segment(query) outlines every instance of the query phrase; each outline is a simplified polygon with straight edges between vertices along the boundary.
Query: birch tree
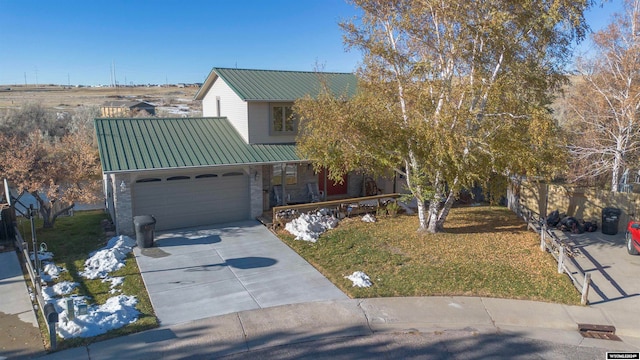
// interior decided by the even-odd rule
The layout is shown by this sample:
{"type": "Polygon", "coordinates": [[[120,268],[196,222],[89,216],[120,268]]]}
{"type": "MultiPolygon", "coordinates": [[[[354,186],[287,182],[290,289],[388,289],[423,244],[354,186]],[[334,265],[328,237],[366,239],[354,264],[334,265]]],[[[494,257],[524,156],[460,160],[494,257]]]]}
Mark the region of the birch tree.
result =
{"type": "Polygon", "coordinates": [[[573,181],[596,178],[604,175],[608,177],[612,191],[618,191],[623,172],[630,167],[636,166],[640,149],[640,119],[638,115],[640,108],[640,0],[627,0],[624,4],[624,13],[615,15],[609,25],[604,29],[593,34],[592,38],[595,49],[591,55],[578,58],[577,65],[578,74],[567,99],[568,107],[568,131],[572,134],[569,146],[574,166],[573,181]]]}
{"type": "Polygon", "coordinates": [[[319,166],[326,166],[334,180],[348,170],[363,169],[381,171],[386,168],[406,176],[409,190],[418,200],[419,231],[436,232],[441,230],[460,188],[511,174],[551,175],[564,153],[555,138],[556,127],[547,108],[550,91],[561,83],[563,65],[569,58],[571,41],[583,38],[586,30],[582,14],[589,1],[548,0],[544,1],[463,1],[355,0],[362,15],[358,18],[341,24],[347,46],[363,53],[362,64],[357,73],[360,81],[358,96],[347,100],[327,91],[316,97],[299,100],[295,108],[302,120],[298,143],[301,155],[312,160],[319,166]]]}

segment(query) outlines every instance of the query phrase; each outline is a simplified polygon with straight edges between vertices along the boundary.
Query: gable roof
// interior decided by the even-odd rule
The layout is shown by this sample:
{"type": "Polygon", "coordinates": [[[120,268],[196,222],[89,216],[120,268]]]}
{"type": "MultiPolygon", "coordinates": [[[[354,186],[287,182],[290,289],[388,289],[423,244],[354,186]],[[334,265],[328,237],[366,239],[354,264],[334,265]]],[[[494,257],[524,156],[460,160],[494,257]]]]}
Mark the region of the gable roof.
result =
{"type": "Polygon", "coordinates": [[[226,165],[255,164],[294,162],[302,160],[297,156],[294,144],[247,144],[226,118],[95,118],[95,125],[103,173],[158,169],[221,166],[226,165]]]}
{"type": "Polygon", "coordinates": [[[357,89],[357,77],[351,73],[316,72],[292,71],[261,70],[218,68],[213,68],[206,80],[195,96],[195,100],[202,100],[215,81],[220,78],[226,82],[243,101],[294,101],[308,95],[315,96],[320,92],[322,81],[326,81],[329,88],[336,96],[344,94],[349,97],[353,96],[357,89]]]}

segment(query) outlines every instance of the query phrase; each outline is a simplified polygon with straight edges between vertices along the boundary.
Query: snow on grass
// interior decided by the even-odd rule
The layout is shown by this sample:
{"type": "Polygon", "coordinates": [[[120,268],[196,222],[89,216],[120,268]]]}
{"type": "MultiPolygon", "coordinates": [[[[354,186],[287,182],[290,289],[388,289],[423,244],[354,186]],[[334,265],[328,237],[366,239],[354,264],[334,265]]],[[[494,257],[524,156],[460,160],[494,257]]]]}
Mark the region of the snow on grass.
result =
{"type": "Polygon", "coordinates": [[[125,265],[124,261],[128,253],[132,252],[132,248],[136,245],[136,241],[127,236],[120,236],[111,238],[106,246],[92,254],[90,258],[85,261],[85,270],[79,274],[88,279],[106,278],[107,274],[121,268],[125,265]]]}
{"type": "Polygon", "coordinates": [[[44,300],[48,302],[49,301],[54,299],[62,295],[66,295],[72,292],[78,285],[78,283],[66,281],[57,283],[52,286],[47,286],[42,288],[43,296],[44,300]]]}
{"type": "Polygon", "coordinates": [[[50,262],[44,262],[43,265],[43,272],[41,275],[41,279],[46,282],[50,282],[58,278],[61,272],[66,271],[66,270],[55,265],[54,263],[50,262]]]}
{"type": "Polygon", "coordinates": [[[124,277],[107,277],[102,280],[103,284],[105,282],[110,282],[110,294],[114,294],[118,292],[122,290],[116,288],[122,285],[124,281],[124,277]]]}
{"type": "Polygon", "coordinates": [[[353,282],[353,286],[362,287],[370,287],[372,284],[368,275],[361,271],[357,271],[352,274],[348,276],[344,276],[353,282]]]}
{"type": "Polygon", "coordinates": [[[296,240],[301,240],[313,242],[316,242],[320,235],[326,231],[334,228],[338,225],[339,220],[325,212],[318,212],[314,214],[303,214],[285,225],[285,230],[294,235],[296,240]]]}
{"type": "Polygon", "coordinates": [[[370,214],[366,214],[362,217],[361,221],[369,223],[373,223],[376,222],[376,218],[372,215],[370,214]]]}
{"type": "MultiPolygon", "coordinates": [[[[80,284],[66,281],[49,286],[43,287],[43,296],[46,301],[54,304],[59,315],[59,321],[57,325],[57,334],[63,338],[84,337],[93,337],[124,326],[137,321],[140,312],[136,309],[137,297],[122,294],[109,298],[103,305],[86,305],[86,297],[75,295],[68,296],[80,284]],[[75,315],[72,320],[67,307],[68,300],[72,300],[75,315]],[[86,313],[80,313],[79,309],[86,309],[86,313]]],[[[106,246],[93,253],[85,263],[85,269],[79,274],[88,279],[102,278],[102,282],[110,282],[110,293],[114,294],[121,291],[121,287],[124,281],[124,277],[110,277],[109,273],[125,266],[125,258],[136,244],[135,240],[125,236],[118,236],[110,239],[106,246]]],[[[52,264],[45,264],[45,272],[50,276],[57,271],[59,276],[61,269],[52,264]]],[[[53,259],[53,253],[47,253],[49,259],[53,259]]]]}
{"type": "MultiPolygon", "coordinates": [[[[49,261],[53,259],[53,253],[45,251],[38,251],[38,260],[41,261],[49,261]]],[[[33,261],[35,261],[35,257],[33,252],[31,252],[30,255],[30,259],[33,261]]]]}
{"type": "MultiPolygon", "coordinates": [[[[137,321],[140,312],[135,307],[137,300],[134,296],[122,295],[118,295],[107,300],[105,304],[99,305],[91,305],[87,307],[87,313],[83,315],[76,313],[75,318],[71,321],[66,310],[66,299],[57,300],[56,307],[59,311],[58,333],[62,338],[85,337],[91,337],[99,335],[137,321]]],[[[78,298],[73,301],[77,304],[84,301],[78,298]]]]}

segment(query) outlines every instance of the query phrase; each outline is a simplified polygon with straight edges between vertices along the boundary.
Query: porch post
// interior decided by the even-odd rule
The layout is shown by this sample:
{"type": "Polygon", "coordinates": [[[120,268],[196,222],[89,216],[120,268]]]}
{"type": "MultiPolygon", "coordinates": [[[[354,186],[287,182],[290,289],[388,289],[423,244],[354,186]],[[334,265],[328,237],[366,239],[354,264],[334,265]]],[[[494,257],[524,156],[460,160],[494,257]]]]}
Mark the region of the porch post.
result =
{"type": "Polygon", "coordinates": [[[281,174],[282,194],[282,201],[283,205],[287,205],[286,188],[286,163],[282,163],[281,166],[281,174]]]}

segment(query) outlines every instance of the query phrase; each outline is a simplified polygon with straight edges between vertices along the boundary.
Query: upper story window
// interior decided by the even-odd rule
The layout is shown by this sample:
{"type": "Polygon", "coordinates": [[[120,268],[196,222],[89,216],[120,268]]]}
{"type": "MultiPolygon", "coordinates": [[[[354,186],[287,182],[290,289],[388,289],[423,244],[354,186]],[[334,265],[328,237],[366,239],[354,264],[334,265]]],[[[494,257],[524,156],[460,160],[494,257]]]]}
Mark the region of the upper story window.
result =
{"type": "Polygon", "coordinates": [[[271,104],[271,129],[273,134],[295,134],[297,130],[297,120],[294,114],[291,104],[271,104]]]}

